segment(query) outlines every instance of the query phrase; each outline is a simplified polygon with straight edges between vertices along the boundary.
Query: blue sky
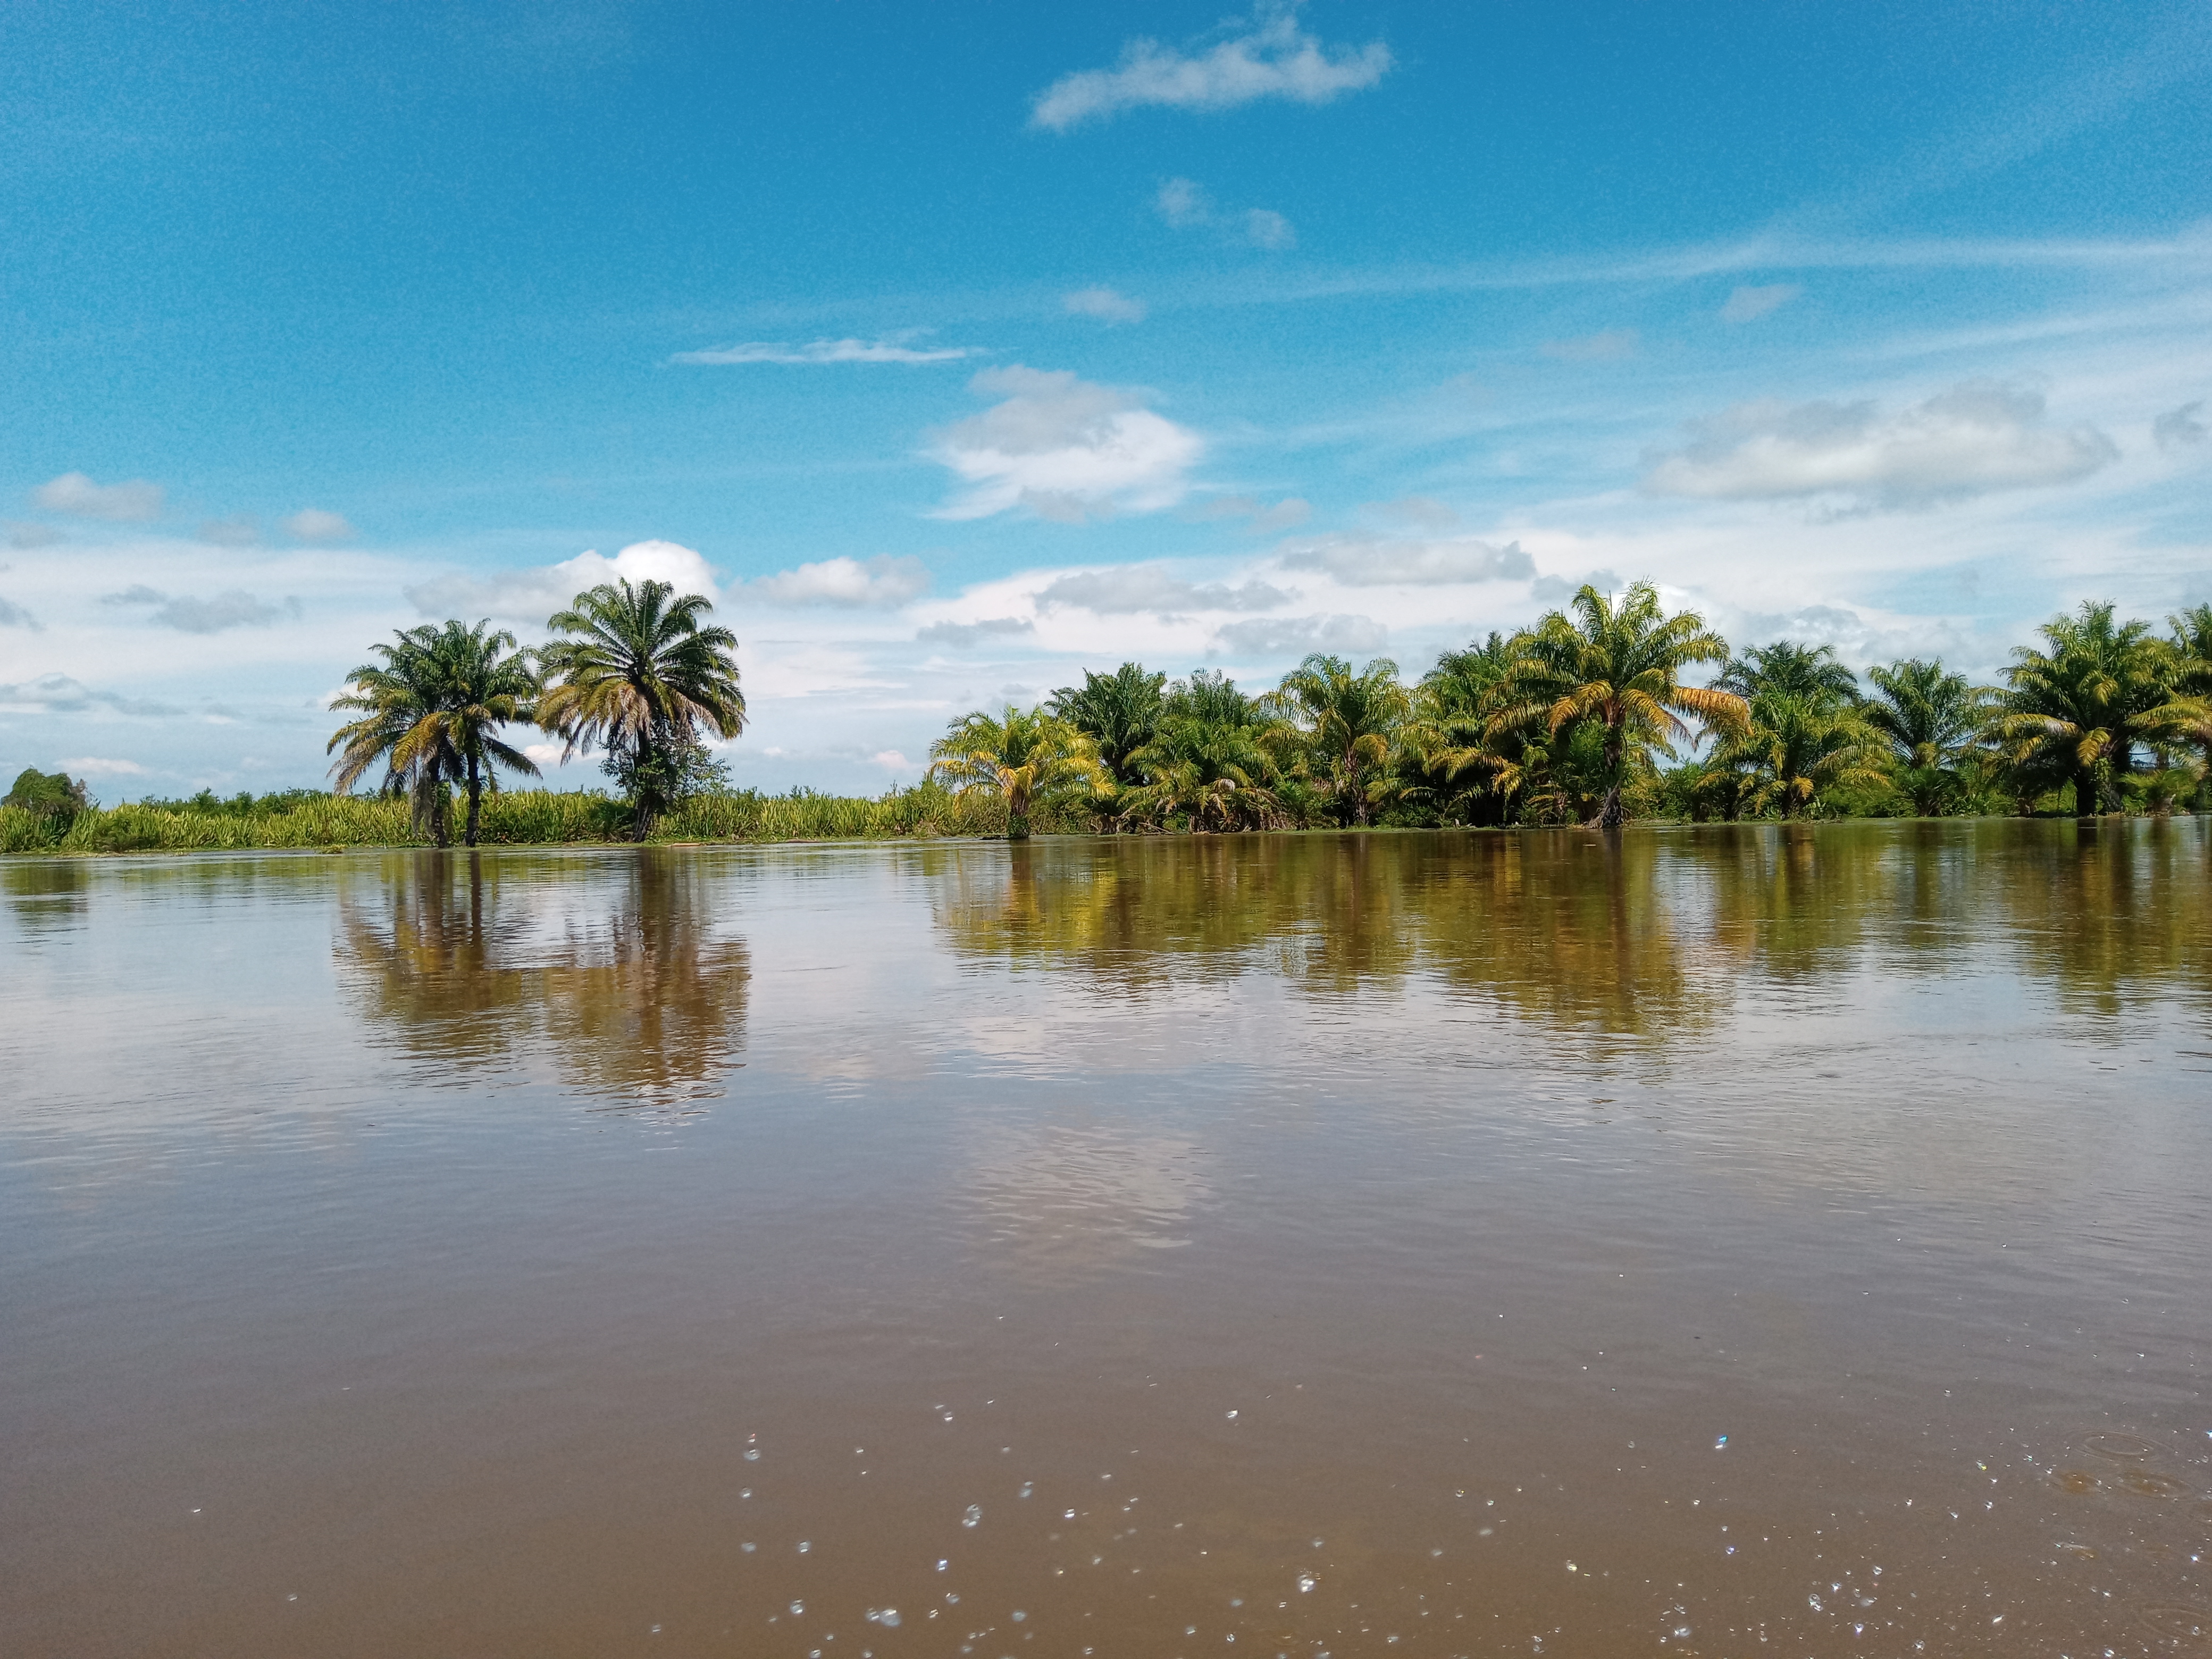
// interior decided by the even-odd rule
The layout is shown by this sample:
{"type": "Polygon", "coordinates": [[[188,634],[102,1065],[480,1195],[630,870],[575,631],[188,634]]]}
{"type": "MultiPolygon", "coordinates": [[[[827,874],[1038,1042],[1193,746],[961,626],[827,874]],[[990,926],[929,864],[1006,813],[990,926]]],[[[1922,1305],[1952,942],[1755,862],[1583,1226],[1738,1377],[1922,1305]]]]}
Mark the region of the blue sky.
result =
{"type": "Polygon", "coordinates": [[[1440,648],[1533,618],[1576,582],[1650,577],[1745,644],[1785,635],[1833,642],[1853,664],[1932,651],[1985,675],[2052,611],[2098,594],[2155,617],[2212,588],[2212,16],[2200,4],[1475,5],[758,7],[578,3],[258,8],[20,5],[0,25],[0,770],[68,764],[106,798],[312,783],[323,775],[327,699],[371,641],[426,617],[496,616],[529,640],[552,604],[613,570],[705,586],[738,635],[754,724],[728,756],[745,782],[871,790],[917,776],[929,740],[962,708],[1036,696],[1089,665],[1218,666],[1262,684],[1316,647],[1425,669],[1440,648]]]}

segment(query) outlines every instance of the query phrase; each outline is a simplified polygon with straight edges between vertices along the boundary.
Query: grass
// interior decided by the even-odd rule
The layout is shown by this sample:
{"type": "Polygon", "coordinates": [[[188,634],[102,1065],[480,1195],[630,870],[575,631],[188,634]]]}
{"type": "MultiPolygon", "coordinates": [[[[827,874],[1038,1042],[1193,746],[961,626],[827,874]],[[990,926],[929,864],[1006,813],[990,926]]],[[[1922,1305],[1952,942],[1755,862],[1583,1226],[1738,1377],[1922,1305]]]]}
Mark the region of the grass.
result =
{"type": "MultiPolygon", "coordinates": [[[[70,818],[0,806],[0,853],[79,854],[340,847],[404,847],[431,844],[412,826],[406,803],[379,798],[291,792],[255,801],[162,801],[88,808],[70,818]]],[[[801,790],[777,798],[746,792],[696,797],[665,819],[650,837],[655,842],[772,842],[1004,836],[1007,823],[1003,802],[924,784],[872,799],[839,797],[801,790]]],[[[591,793],[520,790],[484,797],[481,840],[485,845],[548,845],[629,841],[631,818],[623,803],[591,793]]]]}

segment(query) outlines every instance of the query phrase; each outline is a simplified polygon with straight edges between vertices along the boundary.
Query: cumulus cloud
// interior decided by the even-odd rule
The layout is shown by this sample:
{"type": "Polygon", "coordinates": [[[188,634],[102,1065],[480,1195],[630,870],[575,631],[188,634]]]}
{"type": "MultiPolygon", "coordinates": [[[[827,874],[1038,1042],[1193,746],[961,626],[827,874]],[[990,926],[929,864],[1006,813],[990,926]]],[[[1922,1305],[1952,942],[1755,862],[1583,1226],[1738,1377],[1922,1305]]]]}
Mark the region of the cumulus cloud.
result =
{"type": "Polygon", "coordinates": [[[701,593],[712,601],[720,597],[712,569],[698,552],[670,541],[651,540],[627,545],[611,560],[592,550],[555,565],[500,571],[480,576],[457,572],[405,589],[405,597],[425,616],[484,616],[529,623],[543,623],[550,615],[568,606],[578,593],[622,577],[634,582],[652,580],[671,583],[678,594],[701,593]]]}
{"type": "Polygon", "coordinates": [[[981,355],[981,348],[927,348],[908,345],[896,339],[863,340],[851,337],[838,339],[817,339],[809,343],[754,342],[722,348],[674,354],[669,361],[674,364],[692,365],[884,363],[922,364],[945,362],[981,355]]]}
{"type": "Polygon", "coordinates": [[[2203,400],[2196,400],[2156,416],[2153,428],[2154,440],[2160,449],[2171,449],[2203,445],[2208,439],[2207,424],[2199,417],[2205,406],[2203,400]]]}
{"type": "Polygon", "coordinates": [[[30,611],[0,597],[0,627],[18,627],[32,632],[42,631],[40,624],[30,611]]]}
{"type": "Polygon", "coordinates": [[[8,543],[12,549],[31,550],[56,544],[66,539],[62,532],[45,525],[28,522],[9,521],[4,525],[8,543]]]}
{"type": "Polygon", "coordinates": [[[333,542],[349,538],[354,533],[354,527],[339,514],[308,507],[282,520],[283,530],[295,539],[308,542],[333,542]]]}
{"type": "Polygon", "coordinates": [[[1317,538],[1289,545],[1280,558],[1285,568],[1321,570],[1345,586],[1444,586],[1532,577],[1534,562],[1516,541],[1500,547],[1470,535],[1419,538],[1385,537],[1347,532],[1317,538]]]}
{"type": "Polygon", "coordinates": [[[937,516],[957,520],[980,519],[1019,507],[1045,519],[1070,522],[1105,516],[1118,507],[1143,512],[1174,506],[1187,490],[1185,475],[1204,451],[1198,434],[1146,408],[1131,392],[1084,381],[1070,371],[1046,372],[1016,365],[978,374],[970,383],[979,393],[1003,395],[1002,402],[938,434],[930,454],[971,486],[938,511],[937,516]]]}
{"type": "Polygon", "coordinates": [[[973,623],[939,622],[920,629],[916,635],[917,640],[964,648],[972,647],[988,640],[1034,633],[1034,623],[1027,618],[1010,617],[987,618],[973,623]]]}
{"type": "Polygon", "coordinates": [[[1267,98],[1317,105],[1375,85],[1393,65],[1392,55],[1379,40],[1359,47],[1330,47],[1299,27],[1297,3],[1261,4],[1252,18],[1226,23],[1227,38],[1200,38],[1178,49],[1143,37],[1127,42],[1115,68],[1072,72],[1052,83],[1032,100],[1031,126],[1059,132],[1140,106],[1218,112],[1267,98]]]}
{"type": "Polygon", "coordinates": [[[1214,227],[1231,240],[1269,251],[1281,251],[1296,246],[1295,228],[1285,215],[1272,210],[1256,207],[1226,214],[1218,211],[1205,188],[1192,179],[1176,177],[1164,181],[1155,196],[1154,207],[1164,222],[1178,228],[1204,226],[1214,227]]]}
{"type": "Polygon", "coordinates": [[[1038,593],[1036,602],[1042,609],[1081,608],[1103,616],[1154,612],[1164,617],[1194,611],[1252,611],[1273,609],[1290,602],[1292,596],[1255,580],[1234,587],[1221,584],[1196,585],[1180,580],[1158,565],[1132,565],[1073,574],[1057,578],[1038,593]]]}
{"type": "Polygon", "coordinates": [[[762,578],[748,584],[748,592],[775,603],[794,605],[823,605],[854,608],[890,608],[904,604],[927,592],[933,578],[919,558],[884,556],[861,561],[842,556],[762,578]]]}
{"type": "Polygon", "coordinates": [[[1621,578],[1610,568],[1599,568],[1589,572],[1577,580],[1554,575],[1539,577],[1530,584],[1531,597],[1540,603],[1562,606],[1584,586],[1590,586],[1603,594],[1617,592],[1626,586],[1621,578]]]}
{"type": "Polygon", "coordinates": [[[1748,323],[1765,317],[1802,294],[1802,285],[1792,283],[1778,283],[1766,285],[1741,285],[1735,287],[1717,313],[1723,321],[1731,324],[1748,323]]]}
{"type": "Polygon", "coordinates": [[[283,620],[298,620],[303,610],[297,597],[288,597],[279,605],[270,605],[241,590],[232,590],[205,599],[186,596],[170,596],[143,584],[101,598],[104,605],[126,607],[149,606],[149,622],[191,634],[208,635],[241,626],[266,627],[283,620]]]}
{"type": "Polygon", "coordinates": [[[1063,305],[1069,314],[1090,317],[1111,325],[1134,324],[1144,320],[1148,312],[1142,301],[1127,296],[1110,288],[1098,287],[1073,291],[1064,296],[1063,305]]]}
{"type": "Polygon", "coordinates": [[[82,757],[64,759],[57,763],[64,774],[88,777],[131,776],[146,775],[148,769],[140,763],[127,759],[82,757]]]}
{"type": "Polygon", "coordinates": [[[1656,493],[1716,499],[1761,500],[1827,497],[1852,511],[1925,507],[1984,494],[2078,482],[2118,458],[2111,439],[2090,425],[2057,428],[2045,421],[2045,398],[2033,389],[1990,380],[1970,380],[1895,414],[1883,415],[1871,401],[1788,405],[1771,401],[1740,405],[1697,426],[1688,447],[1658,457],[1644,480],[1656,493]]]}
{"type": "Polygon", "coordinates": [[[69,472],[47,482],[32,493],[34,505],[45,510],[114,521],[149,521],[159,516],[165,504],[165,489],[160,485],[140,478],[101,486],[82,472],[69,472]]]}
{"type": "Polygon", "coordinates": [[[1218,630],[1210,646],[1211,654],[1256,658],[1297,657],[1316,651],[1366,652],[1379,650],[1387,642],[1388,630],[1382,624],[1362,615],[1333,615],[1279,619],[1261,619],[1229,624],[1218,630]]]}
{"type": "Polygon", "coordinates": [[[31,681],[0,686],[0,712],[42,714],[81,713],[100,708],[134,717],[158,718],[173,715],[181,711],[169,706],[90,688],[68,676],[52,672],[31,681]]]}
{"type": "Polygon", "coordinates": [[[261,538],[258,522],[252,515],[240,514],[224,519],[211,519],[201,521],[197,535],[201,541],[219,546],[240,547],[255,544],[261,538]]]}
{"type": "Polygon", "coordinates": [[[1598,332],[1587,336],[1544,342],[1540,349],[1547,356],[1563,361],[1582,362],[1619,362],[1635,356],[1639,347],[1639,332],[1631,327],[1598,332]]]}

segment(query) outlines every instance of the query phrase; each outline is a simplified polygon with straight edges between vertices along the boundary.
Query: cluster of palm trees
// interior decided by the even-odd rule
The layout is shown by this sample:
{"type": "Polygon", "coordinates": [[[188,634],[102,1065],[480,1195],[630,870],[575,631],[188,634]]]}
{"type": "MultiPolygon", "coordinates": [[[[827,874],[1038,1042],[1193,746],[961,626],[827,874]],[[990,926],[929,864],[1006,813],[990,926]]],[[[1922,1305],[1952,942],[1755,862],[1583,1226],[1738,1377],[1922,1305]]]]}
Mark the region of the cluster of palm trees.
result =
{"type": "Polygon", "coordinates": [[[746,720],[732,634],[702,620],[713,605],[702,595],[677,596],[669,583],[620,580],[585,592],[548,621],[549,642],[533,651],[520,648],[510,632],[453,621],[398,631],[392,642],[372,647],[377,659],[356,669],[332,707],[357,715],[331,738],[335,787],[344,791],[381,764],[383,790],[410,799],[418,824],[441,847],[449,843],[452,790],[465,792],[465,844],[477,845],[483,790],[496,787],[500,770],[536,776],[538,764],[499,735],[504,726],[532,723],[564,742],[563,759],[599,748],[605,753],[605,769],[632,804],[638,838],[683,795],[720,778],[701,734],[735,738],[746,720]]]}
{"type": "Polygon", "coordinates": [[[2203,797],[2212,748],[2212,605],[2177,614],[2166,637],[2095,601],[2045,626],[2040,647],[2018,650],[2000,688],[1977,687],[1936,660],[1911,659],[1869,670],[1866,689],[1830,648],[1786,641],[1735,653],[1693,612],[1667,612],[1654,586],[1640,582],[1613,596],[1589,586],[1531,628],[1445,653],[1418,683],[1406,684],[1395,663],[1311,655],[1271,691],[1249,696],[1217,672],[1173,681],[1133,663],[1059,690],[1037,708],[964,715],[932,750],[934,781],[1002,794],[1018,839],[1041,810],[1117,829],[1233,830],[1320,823],[1586,823],[1607,828],[1639,815],[1714,818],[2054,811],[2168,811],[2203,797]],[[1718,668],[1710,685],[1685,683],[1701,663],[1718,668]]]}

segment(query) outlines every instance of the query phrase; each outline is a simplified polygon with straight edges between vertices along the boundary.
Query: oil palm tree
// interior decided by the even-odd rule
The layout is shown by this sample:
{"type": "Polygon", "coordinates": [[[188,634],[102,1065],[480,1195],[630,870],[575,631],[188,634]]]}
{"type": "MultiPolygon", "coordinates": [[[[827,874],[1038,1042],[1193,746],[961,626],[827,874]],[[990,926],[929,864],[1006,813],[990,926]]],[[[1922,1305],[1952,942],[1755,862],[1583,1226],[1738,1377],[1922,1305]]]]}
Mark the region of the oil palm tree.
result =
{"type": "Polygon", "coordinates": [[[435,654],[439,632],[425,624],[397,632],[393,641],[370,647],[377,660],[358,666],[349,675],[346,690],[331,700],[331,708],[359,715],[332,734],[325,750],[343,750],[331,769],[336,790],[347,791],[380,762],[386,769],[380,791],[409,798],[415,823],[441,848],[449,844],[447,787],[461,769],[461,758],[443,721],[444,677],[435,654]]]}
{"type": "Polygon", "coordinates": [[[1110,676],[1085,670],[1083,687],[1060,687],[1046,704],[1051,714],[1072,724],[1092,738],[1099,760],[1120,785],[1136,781],[1132,759],[1154,737],[1164,707],[1165,673],[1148,673],[1139,663],[1126,662],[1110,676]]]}
{"type": "Polygon", "coordinates": [[[539,653],[548,684],[538,703],[538,722],[567,743],[563,760],[597,745],[606,750],[608,769],[634,800],[635,836],[642,841],[654,820],[708,771],[701,732],[731,739],[743,732],[747,714],[735,653],[738,642],[727,628],[702,623],[713,605],[701,594],[677,596],[670,583],[620,579],[583,592],[548,622],[555,638],[539,653]]]}
{"type": "Polygon", "coordinates": [[[514,635],[504,630],[491,632],[489,618],[471,627],[453,619],[439,629],[428,647],[439,686],[438,720],[445,729],[447,750],[460,763],[467,803],[464,842],[475,848],[479,838],[482,795],[488,782],[495,792],[499,769],[532,776],[540,775],[537,763],[496,735],[501,726],[532,718],[530,703],[537,690],[537,678],[526,653],[517,649],[514,635]]]}
{"type": "Polygon", "coordinates": [[[2120,809],[2141,747],[2192,738],[2212,718],[2204,700],[2183,692],[2184,659],[2170,643],[2151,637],[2147,622],[2117,623],[2111,602],[2084,601],[2075,616],[2058,616],[2039,630],[2047,648],[2017,647],[1993,726],[2010,762],[2027,787],[2073,785],[2077,814],[2086,817],[2120,809]]]}
{"type": "Polygon", "coordinates": [[[950,784],[961,793],[984,791],[999,794],[1007,804],[1009,840],[1020,841],[1030,837],[1032,812],[1040,805],[1054,804],[1079,792],[1103,793],[1111,784],[1091,738],[1070,723],[1042,708],[1023,711],[1008,705],[999,718],[977,710],[955,721],[931,749],[930,780],[950,784]]]}
{"type": "Polygon", "coordinates": [[[1747,726],[1723,738],[1714,756],[1717,763],[1736,771],[1747,781],[1744,804],[1755,813],[1776,809],[1784,818],[1799,817],[1828,788],[1881,784],[1885,775],[1874,763],[1880,741],[1854,708],[1840,705],[1831,696],[1779,691],[1761,694],[1750,700],[1747,726]]]}
{"type": "Polygon", "coordinates": [[[1132,767],[1142,781],[1129,792],[1124,820],[1164,822],[1174,817],[1186,817],[1192,830],[1266,827],[1278,821],[1281,802],[1268,786],[1272,763],[1249,725],[1172,714],[1162,721],[1153,739],[1133,757],[1132,767]]]}
{"type": "Polygon", "coordinates": [[[1714,684],[1721,690],[1735,693],[1747,701],[1765,693],[1784,693],[1818,700],[1856,703],[1861,696],[1855,674],[1836,657],[1833,646],[1808,647],[1796,641],[1784,641],[1768,646],[1750,647],[1729,660],[1714,684]]]}
{"type": "Polygon", "coordinates": [[[1388,787],[1387,765],[1401,727],[1410,713],[1410,700],[1394,661],[1377,658],[1356,674],[1345,659],[1318,653],[1310,655],[1261,702],[1274,722],[1270,731],[1276,747],[1302,751],[1342,815],[1364,826],[1376,795],[1388,787]]]}
{"type": "Polygon", "coordinates": [[[1972,685],[1964,675],[1947,672],[1939,659],[1909,659],[1868,670],[1875,693],[1862,705],[1865,724],[1889,746],[1894,786],[1908,799],[1917,817],[1936,816],[1961,794],[1967,784],[1961,768],[1986,725],[1992,692],[1972,685]]]}
{"type": "Polygon", "coordinates": [[[1412,714],[1401,746],[1401,763],[1422,781],[1413,787],[1447,811],[1462,810],[1476,822],[1503,822],[1514,799],[1527,784],[1528,744],[1542,741],[1544,727],[1508,731],[1497,725],[1499,716],[1516,703],[1511,690],[1512,672],[1522,641],[1492,630],[1486,640],[1461,650],[1446,650],[1413,690],[1412,714]]]}
{"type": "Polygon", "coordinates": [[[1674,755],[1674,742],[1691,736],[1686,714],[1724,737],[1746,729],[1748,712],[1743,697],[1723,690],[1682,685],[1680,672],[1692,663],[1727,659],[1727,643],[1693,612],[1665,613],[1655,586],[1639,580],[1616,600],[1585,583],[1571,602],[1571,613],[1552,611],[1530,633],[1510,674],[1515,694],[1494,721],[1501,732],[1540,716],[1553,732],[1588,723],[1600,732],[1597,808],[1589,821],[1593,827],[1615,828],[1626,820],[1622,791],[1632,770],[1649,768],[1653,754],[1674,755]]]}

